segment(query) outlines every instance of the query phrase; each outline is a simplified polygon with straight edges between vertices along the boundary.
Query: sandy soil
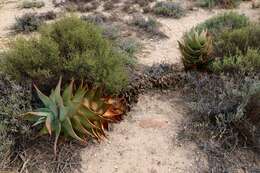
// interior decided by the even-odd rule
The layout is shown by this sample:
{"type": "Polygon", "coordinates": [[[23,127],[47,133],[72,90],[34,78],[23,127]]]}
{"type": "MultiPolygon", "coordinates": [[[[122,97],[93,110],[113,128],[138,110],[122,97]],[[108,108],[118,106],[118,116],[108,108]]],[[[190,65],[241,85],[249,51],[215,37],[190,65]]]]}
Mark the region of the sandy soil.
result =
{"type": "Polygon", "coordinates": [[[83,165],[82,172],[87,173],[138,173],[181,173],[206,172],[207,168],[207,162],[204,156],[197,148],[195,144],[189,143],[182,145],[178,143],[177,137],[177,133],[181,127],[181,123],[184,119],[185,111],[181,101],[176,95],[176,93],[164,94],[157,92],[150,92],[141,96],[138,103],[129,114],[126,120],[119,124],[115,124],[113,131],[109,132],[109,142],[105,141],[98,145],[93,145],[82,153],[83,165]]]}
{"type": "Polygon", "coordinates": [[[23,9],[18,6],[20,6],[22,1],[12,0],[0,0],[1,1],[0,6],[0,52],[2,48],[3,49],[4,49],[8,46],[5,45],[8,43],[8,39],[11,37],[10,34],[11,28],[15,22],[15,18],[20,16],[28,12],[38,12],[38,13],[42,12],[46,12],[50,10],[55,10],[51,0],[43,0],[45,4],[45,6],[39,9],[23,9]]]}

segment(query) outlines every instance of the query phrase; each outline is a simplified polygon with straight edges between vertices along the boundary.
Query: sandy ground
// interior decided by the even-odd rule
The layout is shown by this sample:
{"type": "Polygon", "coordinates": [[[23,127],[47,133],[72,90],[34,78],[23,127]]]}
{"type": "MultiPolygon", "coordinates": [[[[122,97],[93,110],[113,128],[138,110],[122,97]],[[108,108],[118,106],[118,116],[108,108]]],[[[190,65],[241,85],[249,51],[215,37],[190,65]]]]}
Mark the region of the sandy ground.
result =
{"type": "MultiPolygon", "coordinates": [[[[178,99],[178,93],[163,94],[156,91],[151,91],[141,96],[138,103],[122,122],[113,126],[113,130],[109,134],[109,141],[104,141],[100,144],[91,145],[82,152],[82,172],[85,173],[188,173],[198,173],[207,172],[207,158],[197,147],[194,143],[180,144],[176,138],[178,132],[181,128],[182,122],[187,118],[182,101],[178,99]]],[[[138,56],[138,60],[140,64],[150,65],[161,62],[176,63],[180,63],[180,54],[178,50],[177,40],[180,40],[184,33],[197,24],[224,10],[216,10],[210,11],[199,9],[189,13],[184,17],[178,20],[161,18],[159,20],[162,24],[162,31],[170,38],[165,40],[155,41],[147,40],[143,51],[138,56]]],[[[31,10],[18,9],[16,1],[6,0],[0,2],[5,4],[0,7],[0,49],[4,47],[7,39],[10,28],[15,21],[15,17],[31,10]]],[[[244,13],[257,21],[259,11],[250,9],[250,3],[242,3],[239,12],[244,13]]],[[[38,11],[46,11],[53,8],[50,0],[46,0],[46,6],[38,11]]]]}
{"type": "Polygon", "coordinates": [[[82,172],[87,173],[171,173],[185,173],[206,172],[207,168],[207,162],[204,156],[197,148],[195,144],[189,143],[183,145],[179,144],[176,138],[182,122],[184,119],[185,111],[180,100],[176,97],[176,93],[164,94],[157,92],[150,92],[141,96],[138,103],[129,114],[125,121],[117,125],[115,125],[112,131],[108,133],[109,142],[105,141],[98,145],[93,145],[82,153],[83,165],[82,172]]]}
{"type": "Polygon", "coordinates": [[[43,0],[45,4],[45,6],[39,9],[23,9],[19,7],[21,4],[22,0],[16,1],[18,0],[0,0],[0,50],[3,49],[5,49],[7,47],[8,39],[13,36],[10,35],[10,29],[13,25],[15,22],[16,17],[18,17],[28,12],[46,12],[54,9],[54,7],[51,0],[43,0]]]}

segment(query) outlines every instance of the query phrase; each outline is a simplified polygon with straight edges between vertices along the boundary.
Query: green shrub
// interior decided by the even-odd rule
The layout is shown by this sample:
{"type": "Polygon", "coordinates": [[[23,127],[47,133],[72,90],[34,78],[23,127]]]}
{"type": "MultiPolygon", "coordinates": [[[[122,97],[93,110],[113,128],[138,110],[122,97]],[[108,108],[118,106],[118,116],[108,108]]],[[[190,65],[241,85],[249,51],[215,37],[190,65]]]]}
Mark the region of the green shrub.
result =
{"type": "Polygon", "coordinates": [[[222,59],[214,61],[212,65],[212,70],[215,72],[231,72],[235,73],[240,71],[243,72],[260,72],[260,52],[259,50],[249,49],[245,55],[241,54],[240,55],[236,55],[229,57],[225,57],[222,59]]]}
{"type": "Polygon", "coordinates": [[[13,29],[17,32],[30,32],[38,30],[38,29],[43,22],[42,19],[39,18],[36,13],[26,13],[20,17],[16,18],[16,22],[13,27],[13,29]]]}
{"type": "Polygon", "coordinates": [[[30,0],[26,0],[22,2],[22,8],[40,8],[44,6],[46,4],[42,1],[30,0]]]}
{"type": "Polygon", "coordinates": [[[241,1],[242,0],[198,0],[198,5],[202,7],[212,8],[216,6],[218,6],[222,8],[234,8],[238,6],[241,1]]]}
{"type": "Polygon", "coordinates": [[[39,85],[45,85],[49,82],[57,81],[59,76],[63,76],[67,80],[71,78],[87,80],[90,84],[104,84],[109,91],[114,93],[118,91],[127,84],[127,73],[125,70],[125,57],[113,48],[108,40],[104,39],[99,28],[92,24],[81,20],[75,17],[68,17],[49,25],[44,26],[40,31],[40,37],[27,40],[23,39],[16,40],[10,50],[5,53],[4,64],[4,68],[7,73],[18,80],[22,80],[27,78],[31,79],[39,85]]]}
{"type": "Polygon", "coordinates": [[[237,52],[237,51],[241,52],[246,55],[248,49],[251,48],[255,48],[259,49],[260,47],[260,25],[251,25],[249,26],[238,29],[224,32],[217,39],[216,37],[215,46],[215,54],[220,57],[225,56],[232,56],[238,53],[237,52]]]}
{"type": "Polygon", "coordinates": [[[90,22],[96,25],[101,28],[102,32],[102,35],[106,38],[112,41],[113,45],[121,52],[127,55],[129,59],[127,59],[131,61],[133,60],[132,57],[133,57],[135,52],[138,50],[140,45],[134,40],[132,39],[122,38],[120,34],[121,34],[120,29],[119,27],[108,22],[106,17],[103,14],[97,13],[95,14],[94,14],[86,16],[85,15],[81,16],[81,19],[84,21],[90,22]]]}
{"type": "Polygon", "coordinates": [[[13,148],[17,139],[24,137],[30,133],[29,126],[20,121],[19,115],[27,111],[31,111],[31,96],[30,87],[25,87],[25,85],[19,85],[12,81],[5,75],[2,73],[0,73],[0,110],[0,141],[1,139],[0,148],[0,168],[5,168],[10,160],[8,159],[12,156],[13,148]]]}
{"type": "Polygon", "coordinates": [[[153,8],[153,12],[157,15],[169,17],[178,18],[182,17],[185,13],[185,11],[181,6],[179,3],[168,1],[164,1],[166,2],[157,2],[153,8]]]}
{"type": "Polygon", "coordinates": [[[244,15],[239,14],[235,12],[225,12],[227,13],[220,14],[216,16],[209,19],[202,23],[197,26],[196,25],[196,29],[201,31],[206,29],[210,33],[215,37],[219,36],[222,32],[229,30],[238,29],[249,25],[249,18],[244,15]]]}

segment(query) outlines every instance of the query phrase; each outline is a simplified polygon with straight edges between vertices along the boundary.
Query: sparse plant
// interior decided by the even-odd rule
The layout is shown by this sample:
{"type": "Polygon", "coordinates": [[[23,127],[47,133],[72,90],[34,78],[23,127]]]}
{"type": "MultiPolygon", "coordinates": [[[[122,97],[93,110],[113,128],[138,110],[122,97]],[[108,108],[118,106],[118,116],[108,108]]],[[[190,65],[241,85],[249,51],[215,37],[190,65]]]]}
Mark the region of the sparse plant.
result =
{"type": "Polygon", "coordinates": [[[104,10],[106,10],[106,11],[114,9],[114,3],[112,1],[108,1],[106,2],[105,2],[103,6],[104,10]]]}
{"type": "Polygon", "coordinates": [[[21,6],[23,7],[21,8],[40,8],[44,6],[46,4],[42,1],[32,0],[25,0],[23,1],[21,6]]]}
{"type": "Polygon", "coordinates": [[[96,13],[94,14],[85,16],[87,15],[85,15],[81,16],[81,19],[85,21],[93,23],[97,25],[100,25],[106,22],[107,21],[107,17],[100,13],[96,13]]]}
{"type": "Polygon", "coordinates": [[[149,17],[147,19],[141,15],[137,14],[138,15],[134,15],[132,21],[131,20],[131,25],[137,26],[139,28],[145,31],[154,35],[166,36],[160,31],[159,32],[159,28],[160,24],[155,18],[149,17]]]}
{"type": "Polygon", "coordinates": [[[161,2],[157,2],[153,8],[153,12],[157,15],[169,17],[178,18],[182,17],[185,13],[185,11],[183,7],[178,3],[170,1],[163,1],[161,2]]]}
{"type": "Polygon", "coordinates": [[[192,30],[192,31],[184,36],[183,41],[184,42],[177,42],[179,43],[179,47],[182,54],[182,61],[186,70],[194,68],[198,69],[202,69],[206,67],[210,62],[212,60],[210,56],[212,52],[212,40],[210,36],[208,35],[207,31],[203,31],[201,32],[194,30],[192,30]]]}
{"type": "Polygon", "coordinates": [[[99,4],[99,2],[97,1],[91,1],[93,2],[85,3],[81,3],[77,4],[77,10],[81,12],[89,12],[94,10],[98,8],[99,4]]]}
{"type": "Polygon", "coordinates": [[[132,39],[121,39],[117,41],[117,45],[121,50],[125,52],[131,57],[135,56],[134,55],[134,53],[135,53],[140,49],[140,45],[136,40],[132,39]]]}
{"type": "Polygon", "coordinates": [[[37,15],[36,13],[27,13],[25,14],[20,17],[16,18],[16,22],[13,27],[13,29],[17,32],[30,32],[38,30],[38,29],[43,22],[37,15]]]}
{"type": "Polygon", "coordinates": [[[210,8],[214,8],[212,7],[218,6],[222,8],[234,8],[238,6],[240,4],[241,0],[198,0],[198,2],[196,2],[200,5],[199,6],[210,8]]]}
{"type": "Polygon", "coordinates": [[[45,95],[35,86],[38,96],[43,103],[45,107],[39,109],[34,112],[29,112],[23,115],[25,119],[34,122],[33,126],[43,126],[40,132],[41,135],[48,134],[52,135],[53,133],[55,136],[54,149],[54,153],[57,154],[57,143],[60,136],[69,137],[73,138],[81,142],[86,142],[86,138],[90,137],[94,138],[98,140],[101,140],[106,137],[104,129],[108,129],[108,123],[116,122],[121,119],[124,109],[122,101],[118,99],[113,99],[109,97],[103,99],[103,94],[101,88],[89,90],[83,84],[74,91],[75,86],[73,80],[69,85],[64,91],[61,96],[61,78],[58,84],[49,97],[45,95]]]}

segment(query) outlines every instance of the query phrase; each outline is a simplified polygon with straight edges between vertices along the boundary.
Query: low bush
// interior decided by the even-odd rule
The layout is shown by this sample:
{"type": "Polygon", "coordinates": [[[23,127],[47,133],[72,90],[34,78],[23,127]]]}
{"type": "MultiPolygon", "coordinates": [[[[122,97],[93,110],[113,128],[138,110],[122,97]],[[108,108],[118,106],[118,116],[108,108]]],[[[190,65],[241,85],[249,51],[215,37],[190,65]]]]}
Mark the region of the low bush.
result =
{"type": "MultiPolygon", "coordinates": [[[[222,76],[211,74],[201,74],[197,72],[188,73],[185,77],[185,85],[182,87],[188,101],[189,100],[191,111],[195,118],[193,124],[199,122],[209,131],[207,132],[208,140],[213,138],[221,143],[223,148],[229,149],[233,149],[240,144],[243,145],[246,143],[251,145],[254,137],[260,121],[254,122],[250,114],[247,114],[247,108],[251,102],[247,101],[253,98],[257,92],[259,94],[260,79],[252,76],[246,77],[237,73],[237,76],[222,76]]],[[[255,108],[251,111],[259,110],[255,108]]]]}
{"type": "Polygon", "coordinates": [[[223,8],[234,8],[238,6],[240,4],[241,0],[198,0],[198,2],[197,2],[199,6],[203,7],[212,8],[216,6],[223,8]]]}
{"type": "Polygon", "coordinates": [[[241,52],[242,54],[246,54],[248,49],[250,48],[259,49],[260,47],[260,25],[256,25],[252,24],[252,25],[238,29],[224,32],[217,39],[216,37],[215,45],[214,47],[216,56],[223,57],[224,55],[227,56],[232,56],[237,54],[237,52],[241,52]]]}
{"type": "Polygon", "coordinates": [[[121,50],[126,53],[131,57],[133,57],[136,52],[140,49],[140,45],[136,40],[132,39],[121,39],[117,41],[117,45],[120,49],[121,50]]]}
{"type": "Polygon", "coordinates": [[[38,29],[43,22],[37,15],[36,13],[26,13],[20,17],[16,18],[16,22],[13,27],[13,29],[17,32],[30,32],[38,30],[38,29]]]}
{"type": "Polygon", "coordinates": [[[113,48],[108,40],[103,38],[101,31],[98,27],[88,22],[84,22],[76,17],[67,17],[49,25],[44,26],[40,31],[40,37],[27,40],[23,39],[19,39],[14,42],[9,50],[5,52],[3,66],[6,72],[19,81],[26,79],[31,79],[39,85],[54,84],[60,76],[64,76],[65,80],[72,78],[80,80],[83,79],[90,83],[95,85],[104,84],[107,90],[114,93],[123,88],[127,83],[127,73],[125,69],[125,59],[124,55],[120,53],[113,48]]]}
{"type": "Polygon", "coordinates": [[[215,37],[219,36],[222,32],[232,30],[241,28],[249,25],[249,18],[244,15],[239,14],[235,12],[225,12],[225,13],[217,15],[217,16],[211,18],[200,24],[196,26],[196,30],[203,31],[201,30],[206,30],[210,33],[215,37]]]}
{"type": "Polygon", "coordinates": [[[211,69],[215,72],[219,73],[220,72],[229,72],[233,73],[242,72],[260,72],[260,51],[258,50],[253,49],[249,49],[245,55],[244,55],[241,53],[237,55],[234,55],[230,57],[225,57],[221,59],[217,60],[212,63],[212,65],[211,69]]]}
{"type": "Polygon", "coordinates": [[[169,17],[178,18],[182,17],[185,13],[185,11],[179,3],[168,1],[164,1],[166,2],[157,2],[153,8],[153,12],[157,15],[169,17]]]}
{"type": "Polygon", "coordinates": [[[22,8],[40,8],[44,6],[46,4],[42,1],[30,0],[26,0],[22,2],[22,8]]]}
{"type": "Polygon", "coordinates": [[[10,160],[13,155],[13,150],[18,139],[24,137],[30,133],[29,126],[22,122],[19,115],[27,111],[31,111],[31,92],[30,87],[26,87],[25,85],[19,85],[9,79],[9,77],[2,73],[0,73],[0,96],[1,94],[0,101],[0,141],[1,139],[0,148],[0,169],[5,170],[9,165],[10,160]]]}

